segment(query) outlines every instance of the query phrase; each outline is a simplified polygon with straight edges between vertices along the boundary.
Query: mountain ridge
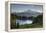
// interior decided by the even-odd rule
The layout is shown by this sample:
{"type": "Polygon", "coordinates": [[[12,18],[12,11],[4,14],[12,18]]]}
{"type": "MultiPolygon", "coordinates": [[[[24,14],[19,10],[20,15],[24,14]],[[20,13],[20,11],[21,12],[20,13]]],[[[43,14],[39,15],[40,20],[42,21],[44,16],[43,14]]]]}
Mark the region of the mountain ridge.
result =
{"type": "Polygon", "coordinates": [[[26,17],[32,16],[36,16],[42,14],[42,13],[37,12],[29,10],[28,10],[25,12],[18,13],[14,12],[13,14],[19,16],[28,16],[26,17]]]}

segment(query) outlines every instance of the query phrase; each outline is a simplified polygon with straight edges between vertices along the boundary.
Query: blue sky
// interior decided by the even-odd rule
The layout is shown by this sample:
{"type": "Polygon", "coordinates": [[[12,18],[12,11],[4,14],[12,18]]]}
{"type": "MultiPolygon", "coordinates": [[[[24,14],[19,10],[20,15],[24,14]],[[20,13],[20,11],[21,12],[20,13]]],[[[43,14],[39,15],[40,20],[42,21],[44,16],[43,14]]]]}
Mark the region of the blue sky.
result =
{"type": "Polygon", "coordinates": [[[37,12],[42,12],[43,8],[43,6],[42,5],[38,5],[26,4],[11,4],[10,8],[12,13],[15,12],[17,13],[22,12],[26,12],[24,11],[29,10],[37,12]]]}

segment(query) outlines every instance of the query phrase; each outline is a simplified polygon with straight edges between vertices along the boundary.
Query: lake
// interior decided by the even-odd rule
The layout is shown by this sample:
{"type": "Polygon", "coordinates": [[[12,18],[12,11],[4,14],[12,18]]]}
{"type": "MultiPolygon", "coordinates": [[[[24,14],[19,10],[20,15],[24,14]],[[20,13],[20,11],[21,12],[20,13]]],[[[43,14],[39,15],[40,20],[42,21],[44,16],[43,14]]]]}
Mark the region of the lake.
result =
{"type": "Polygon", "coordinates": [[[30,24],[34,21],[30,20],[22,20],[16,19],[16,24],[19,23],[19,25],[30,24]]]}

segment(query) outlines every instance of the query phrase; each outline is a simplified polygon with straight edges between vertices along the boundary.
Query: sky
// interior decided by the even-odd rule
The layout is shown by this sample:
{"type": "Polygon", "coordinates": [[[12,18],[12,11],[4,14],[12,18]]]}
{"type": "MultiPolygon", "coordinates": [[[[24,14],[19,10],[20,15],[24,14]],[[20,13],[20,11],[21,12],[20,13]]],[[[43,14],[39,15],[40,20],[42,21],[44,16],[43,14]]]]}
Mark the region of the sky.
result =
{"type": "Polygon", "coordinates": [[[25,11],[29,10],[37,12],[42,12],[43,9],[43,5],[39,5],[27,4],[10,4],[10,7],[11,13],[17,12],[16,13],[26,12],[25,11]]]}

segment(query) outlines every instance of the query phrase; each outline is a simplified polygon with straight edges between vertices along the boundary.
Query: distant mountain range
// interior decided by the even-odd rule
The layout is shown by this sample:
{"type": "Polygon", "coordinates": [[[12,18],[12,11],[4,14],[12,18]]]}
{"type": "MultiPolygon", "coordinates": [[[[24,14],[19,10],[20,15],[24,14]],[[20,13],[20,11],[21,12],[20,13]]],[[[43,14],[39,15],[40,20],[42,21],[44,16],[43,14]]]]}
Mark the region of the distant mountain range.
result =
{"type": "Polygon", "coordinates": [[[26,12],[16,13],[17,12],[11,13],[18,16],[24,16],[28,17],[33,16],[35,17],[41,14],[42,14],[42,13],[34,11],[28,10],[26,12]]]}

